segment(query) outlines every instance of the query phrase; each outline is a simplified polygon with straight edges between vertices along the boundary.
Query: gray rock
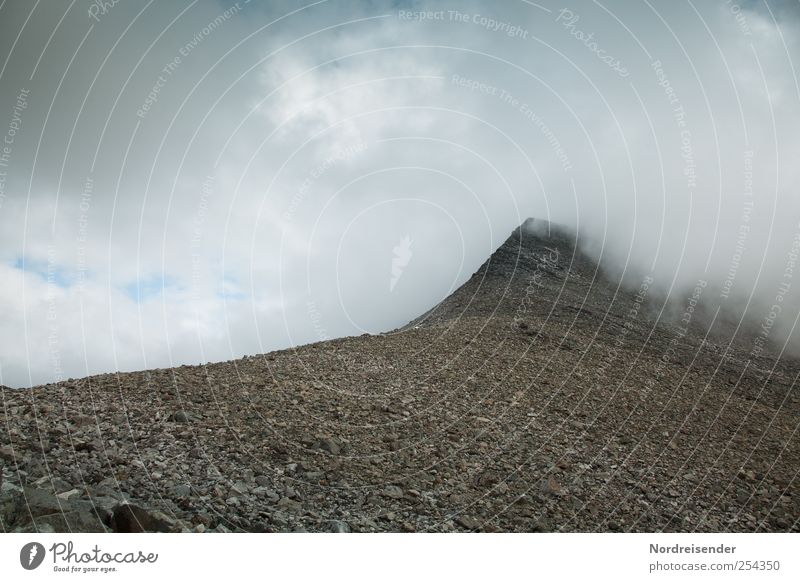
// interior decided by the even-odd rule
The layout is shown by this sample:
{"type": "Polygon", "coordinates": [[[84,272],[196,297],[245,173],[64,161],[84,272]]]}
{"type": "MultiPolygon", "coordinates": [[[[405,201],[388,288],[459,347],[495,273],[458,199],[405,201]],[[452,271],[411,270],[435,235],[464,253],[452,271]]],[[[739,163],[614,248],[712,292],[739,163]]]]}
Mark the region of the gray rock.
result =
{"type": "Polygon", "coordinates": [[[59,532],[81,533],[102,532],[106,532],[107,528],[98,514],[88,510],[80,510],[37,517],[33,521],[37,530],[41,533],[46,533],[50,531],[59,532]]]}
{"type": "Polygon", "coordinates": [[[404,493],[402,489],[398,486],[394,485],[387,485],[383,491],[383,495],[390,498],[395,499],[399,499],[403,497],[404,493]]]}
{"type": "Polygon", "coordinates": [[[15,484],[9,481],[4,480],[0,486],[0,496],[3,496],[7,494],[14,494],[22,492],[22,488],[15,484]]]}
{"type": "Polygon", "coordinates": [[[179,484],[174,486],[171,490],[171,494],[174,498],[179,499],[184,499],[190,497],[192,493],[192,488],[188,485],[183,484],[179,484]]]}
{"type": "Polygon", "coordinates": [[[231,488],[231,492],[237,495],[242,495],[247,494],[250,490],[249,486],[245,482],[241,481],[237,481],[231,488]]]}
{"type": "Polygon", "coordinates": [[[81,490],[76,488],[66,491],[57,494],[56,497],[63,500],[67,500],[81,496],[81,490]]]}
{"type": "Polygon", "coordinates": [[[16,502],[23,505],[23,511],[29,513],[33,518],[53,513],[60,513],[64,511],[71,511],[78,506],[66,500],[61,500],[50,493],[46,491],[28,486],[23,487],[22,495],[15,499],[16,502]]]}
{"type": "Polygon", "coordinates": [[[337,533],[350,533],[351,529],[349,525],[345,522],[340,520],[331,520],[327,523],[327,527],[330,532],[337,533]]]}
{"type": "Polygon", "coordinates": [[[0,516],[3,522],[17,531],[35,532],[44,530],[62,532],[102,532],[106,531],[103,521],[107,517],[101,508],[96,508],[89,500],[62,500],[43,490],[27,486],[21,490],[7,492],[0,501],[0,516]]]}
{"type": "Polygon", "coordinates": [[[260,497],[264,497],[268,498],[271,502],[277,502],[280,498],[276,491],[267,487],[257,487],[252,490],[253,494],[260,497]]]}
{"type": "Polygon", "coordinates": [[[287,497],[283,497],[277,502],[277,507],[284,509],[293,513],[298,513],[302,511],[302,505],[298,502],[287,497]]]}

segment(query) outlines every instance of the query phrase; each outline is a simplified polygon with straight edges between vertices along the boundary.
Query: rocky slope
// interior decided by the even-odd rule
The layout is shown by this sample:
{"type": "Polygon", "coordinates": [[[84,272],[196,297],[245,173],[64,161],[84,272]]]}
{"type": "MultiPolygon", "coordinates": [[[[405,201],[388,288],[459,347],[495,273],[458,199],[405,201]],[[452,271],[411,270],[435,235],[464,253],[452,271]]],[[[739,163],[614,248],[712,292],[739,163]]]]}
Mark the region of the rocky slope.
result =
{"type": "Polygon", "coordinates": [[[389,334],[340,339],[214,365],[104,375],[23,390],[2,389],[4,421],[0,427],[0,526],[11,531],[800,531],[798,424],[797,364],[764,354],[754,358],[747,343],[708,339],[692,316],[691,294],[667,308],[649,292],[646,278],[630,290],[604,278],[594,263],[577,252],[572,236],[531,221],[522,227],[452,296],[408,326],[389,334]]]}

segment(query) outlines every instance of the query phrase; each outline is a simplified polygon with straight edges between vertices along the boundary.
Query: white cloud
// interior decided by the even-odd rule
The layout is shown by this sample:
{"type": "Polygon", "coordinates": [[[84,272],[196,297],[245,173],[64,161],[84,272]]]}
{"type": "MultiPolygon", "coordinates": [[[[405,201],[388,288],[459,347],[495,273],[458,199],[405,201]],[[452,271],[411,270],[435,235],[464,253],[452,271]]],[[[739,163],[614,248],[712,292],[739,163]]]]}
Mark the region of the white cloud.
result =
{"type": "MultiPolygon", "coordinates": [[[[416,317],[464,281],[523,218],[533,214],[576,226],[599,241],[607,269],[643,274],[655,263],[656,285],[680,294],[702,276],[718,286],[728,279],[743,219],[746,151],[753,150],[753,207],[729,302],[740,312],[755,289],[746,317],[758,321],[773,301],[800,218],[797,168],[800,98],[792,55],[798,54],[797,18],[780,3],[770,3],[782,36],[765,8],[743,10],[749,35],[725,5],[697,6],[703,22],[689,5],[627,6],[611,15],[593,2],[576,2],[570,8],[596,46],[577,38],[550,14],[523,2],[395,3],[327,2],[294,14],[261,31],[261,27],[298,7],[295,2],[250,3],[210,34],[168,74],[146,116],[136,116],[165,67],[196,34],[228,6],[201,1],[168,27],[184,6],[154,5],[123,35],[140,9],[121,3],[96,24],[79,52],[75,52],[90,24],[83,7],[68,14],[30,80],[33,68],[58,19],[44,9],[33,13],[0,83],[0,136],[5,132],[20,87],[31,91],[11,157],[0,210],[0,321],[0,382],[16,386],[102,371],[225,359],[332,336],[390,329],[416,317]],[[393,291],[390,287],[392,250],[405,235],[413,239],[413,257],[393,291]],[[33,266],[52,261],[70,284],[53,289],[40,275],[13,267],[23,257],[33,266]],[[443,20],[422,23],[397,18],[397,10],[444,10],[443,20]],[[492,32],[477,14],[529,31],[525,38],[492,32]],[[46,312],[54,304],[58,317],[58,359],[49,348],[46,312]],[[598,49],[621,60],[631,75],[623,78],[598,58],[598,49]],[[674,93],[668,94],[651,63],[658,59],[674,93]],[[129,293],[138,284],[147,287],[142,302],[129,293]],[[84,266],[85,285],[73,283],[84,266]],[[450,18],[448,10],[457,10],[468,18],[450,18]],[[682,105],[684,127],[674,113],[682,105]]],[[[798,308],[798,285],[792,287],[775,337],[785,337],[798,308]]],[[[3,7],[4,31],[22,25],[28,6],[3,7]]]]}

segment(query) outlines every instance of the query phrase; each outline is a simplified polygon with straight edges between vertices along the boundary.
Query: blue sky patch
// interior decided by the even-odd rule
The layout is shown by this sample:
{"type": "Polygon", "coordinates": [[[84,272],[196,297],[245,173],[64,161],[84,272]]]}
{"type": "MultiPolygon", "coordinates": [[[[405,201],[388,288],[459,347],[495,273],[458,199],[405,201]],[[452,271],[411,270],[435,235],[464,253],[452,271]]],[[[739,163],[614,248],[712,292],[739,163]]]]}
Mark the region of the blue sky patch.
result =
{"type": "Polygon", "coordinates": [[[165,289],[174,285],[174,282],[168,277],[166,277],[161,274],[159,274],[139,279],[125,286],[124,291],[129,298],[138,303],[143,303],[162,295],[165,289]]]}
{"type": "Polygon", "coordinates": [[[20,255],[12,265],[12,267],[26,273],[31,273],[36,275],[46,282],[50,283],[61,288],[67,288],[72,284],[74,277],[68,275],[66,270],[54,264],[49,264],[45,261],[26,259],[20,255]]]}
{"type": "Polygon", "coordinates": [[[240,300],[246,298],[246,294],[240,287],[237,281],[233,278],[229,276],[225,276],[222,282],[221,289],[217,294],[217,298],[228,300],[240,300]]]}

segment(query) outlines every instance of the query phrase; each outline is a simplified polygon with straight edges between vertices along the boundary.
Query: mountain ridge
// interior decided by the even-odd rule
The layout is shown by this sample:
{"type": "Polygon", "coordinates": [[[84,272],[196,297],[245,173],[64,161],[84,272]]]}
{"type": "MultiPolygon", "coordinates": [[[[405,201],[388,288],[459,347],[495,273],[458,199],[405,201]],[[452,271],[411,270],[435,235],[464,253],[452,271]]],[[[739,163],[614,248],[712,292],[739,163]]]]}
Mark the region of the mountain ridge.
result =
{"type": "Polygon", "coordinates": [[[9,531],[797,531],[800,502],[795,476],[800,457],[795,437],[798,410],[793,364],[750,357],[741,348],[712,349],[701,324],[663,321],[645,279],[634,289],[613,282],[581,252],[576,235],[542,221],[525,221],[464,285],[428,312],[392,333],[336,339],[221,363],[95,376],[22,390],[2,389],[6,421],[0,433],[0,524],[9,531]]]}

